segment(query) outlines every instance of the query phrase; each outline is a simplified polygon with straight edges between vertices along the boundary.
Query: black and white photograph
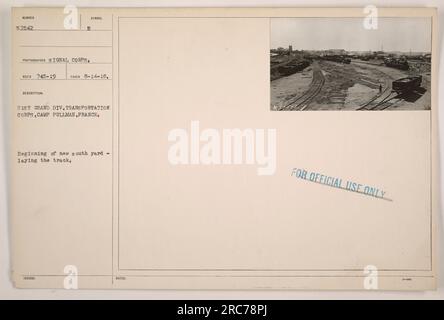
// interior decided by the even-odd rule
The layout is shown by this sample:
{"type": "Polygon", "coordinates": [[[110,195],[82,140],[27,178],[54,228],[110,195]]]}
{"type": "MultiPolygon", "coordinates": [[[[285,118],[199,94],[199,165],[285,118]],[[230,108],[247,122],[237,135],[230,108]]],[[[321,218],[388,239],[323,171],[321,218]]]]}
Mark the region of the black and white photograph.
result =
{"type": "Polygon", "coordinates": [[[378,110],[431,110],[431,22],[430,18],[378,17],[376,26],[366,27],[363,18],[330,18],[271,18],[270,81],[270,107],[272,111],[337,110],[355,111],[378,110]]]}

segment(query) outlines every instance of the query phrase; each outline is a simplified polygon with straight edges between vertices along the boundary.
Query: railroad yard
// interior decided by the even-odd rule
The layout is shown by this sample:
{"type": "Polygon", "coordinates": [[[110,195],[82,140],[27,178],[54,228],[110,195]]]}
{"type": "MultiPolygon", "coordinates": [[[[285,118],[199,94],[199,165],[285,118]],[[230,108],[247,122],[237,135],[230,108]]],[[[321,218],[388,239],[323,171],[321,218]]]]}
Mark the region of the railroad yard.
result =
{"type": "Polygon", "coordinates": [[[382,57],[375,56],[371,57],[346,54],[338,56],[326,56],[310,55],[302,53],[294,54],[290,52],[271,55],[271,110],[279,111],[308,110],[429,110],[431,105],[430,86],[430,62],[429,57],[422,56],[382,57]]]}

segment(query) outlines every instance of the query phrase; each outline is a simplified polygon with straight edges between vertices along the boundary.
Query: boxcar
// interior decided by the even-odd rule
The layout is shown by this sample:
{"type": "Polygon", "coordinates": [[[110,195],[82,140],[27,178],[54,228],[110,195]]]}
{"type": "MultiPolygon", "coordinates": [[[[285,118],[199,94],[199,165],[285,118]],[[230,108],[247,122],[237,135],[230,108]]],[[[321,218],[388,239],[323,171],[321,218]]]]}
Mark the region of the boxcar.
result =
{"type": "Polygon", "coordinates": [[[401,93],[411,91],[413,91],[421,86],[422,78],[421,74],[420,76],[412,76],[398,79],[393,81],[392,84],[392,88],[394,92],[401,93]]]}

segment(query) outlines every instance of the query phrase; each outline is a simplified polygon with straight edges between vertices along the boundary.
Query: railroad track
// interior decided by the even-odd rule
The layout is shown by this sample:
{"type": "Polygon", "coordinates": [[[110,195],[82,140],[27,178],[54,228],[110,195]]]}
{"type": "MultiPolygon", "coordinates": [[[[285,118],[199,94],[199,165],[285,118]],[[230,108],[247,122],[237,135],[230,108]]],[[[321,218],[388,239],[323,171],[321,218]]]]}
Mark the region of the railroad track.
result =
{"type": "Polygon", "coordinates": [[[282,110],[305,110],[316,96],[318,95],[322,88],[325,82],[325,78],[317,62],[313,62],[313,78],[311,83],[309,89],[300,96],[292,99],[283,106],[282,110]]]}
{"type": "Polygon", "coordinates": [[[368,107],[364,109],[357,109],[360,110],[384,110],[392,106],[393,106],[402,100],[401,95],[393,91],[392,90],[389,94],[380,101],[370,107],[368,107]]]}
{"type": "Polygon", "coordinates": [[[401,97],[401,94],[395,93],[397,92],[392,92],[390,96],[389,96],[385,99],[376,105],[372,110],[384,110],[395,105],[399,102],[403,100],[401,97]]]}
{"type": "MultiPolygon", "coordinates": [[[[373,109],[376,104],[377,106],[378,102],[377,101],[373,107],[371,104],[373,103],[379,98],[385,94],[386,94],[389,89],[390,84],[388,80],[386,79],[385,78],[384,88],[381,92],[377,94],[370,100],[358,108],[357,110],[373,110],[373,109]]],[[[390,96],[391,93],[390,92],[388,96],[390,96]]],[[[382,101],[386,98],[385,96],[382,101]]]]}

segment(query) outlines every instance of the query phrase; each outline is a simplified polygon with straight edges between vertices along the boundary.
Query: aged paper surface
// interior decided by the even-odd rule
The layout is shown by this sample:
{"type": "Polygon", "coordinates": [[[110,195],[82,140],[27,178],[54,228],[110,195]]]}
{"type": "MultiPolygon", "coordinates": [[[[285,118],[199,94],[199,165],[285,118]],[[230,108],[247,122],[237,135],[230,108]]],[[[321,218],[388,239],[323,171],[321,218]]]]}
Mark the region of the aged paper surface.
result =
{"type": "Polygon", "coordinates": [[[362,9],[279,8],[267,9],[107,9],[70,7],[66,8],[14,8],[12,12],[12,86],[11,215],[13,255],[12,278],[18,288],[72,288],[288,289],[427,290],[436,287],[435,235],[437,150],[436,137],[436,10],[421,8],[378,9],[376,26],[362,9]]]}

